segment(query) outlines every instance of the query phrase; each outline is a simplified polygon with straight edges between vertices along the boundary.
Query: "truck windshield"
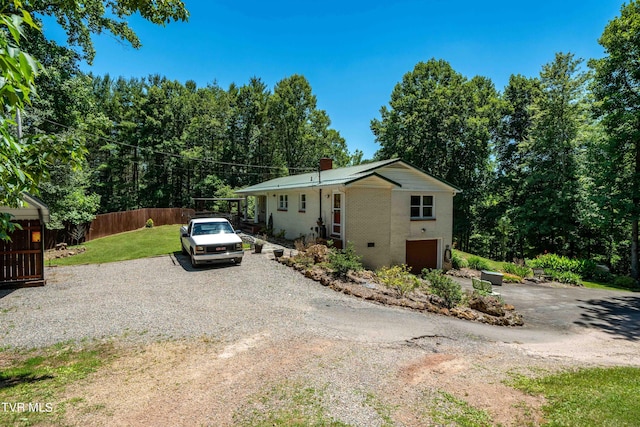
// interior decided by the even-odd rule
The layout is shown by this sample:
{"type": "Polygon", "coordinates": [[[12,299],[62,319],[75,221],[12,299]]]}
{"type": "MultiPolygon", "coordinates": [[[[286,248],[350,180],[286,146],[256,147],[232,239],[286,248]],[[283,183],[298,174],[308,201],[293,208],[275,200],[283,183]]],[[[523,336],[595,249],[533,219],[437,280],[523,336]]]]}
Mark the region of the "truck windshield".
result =
{"type": "Polygon", "coordinates": [[[233,230],[229,223],[219,222],[212,223],[199,223],[194,225],[194,230],[193,235],[222,234],[234,234],[233,230]]]}

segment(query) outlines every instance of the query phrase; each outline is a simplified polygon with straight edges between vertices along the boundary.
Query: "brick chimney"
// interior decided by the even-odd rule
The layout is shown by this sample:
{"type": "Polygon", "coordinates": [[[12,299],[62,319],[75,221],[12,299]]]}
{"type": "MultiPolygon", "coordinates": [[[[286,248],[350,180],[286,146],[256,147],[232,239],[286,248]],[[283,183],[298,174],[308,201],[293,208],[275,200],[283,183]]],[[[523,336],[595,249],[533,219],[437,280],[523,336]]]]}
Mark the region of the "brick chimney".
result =
{"type": "Polygon", "coordinates": [[[321,172],[322,171],[329,170],[333,168],[333,162],[331,158],[321,158],[319,162],[319,167],[321,172]]]}

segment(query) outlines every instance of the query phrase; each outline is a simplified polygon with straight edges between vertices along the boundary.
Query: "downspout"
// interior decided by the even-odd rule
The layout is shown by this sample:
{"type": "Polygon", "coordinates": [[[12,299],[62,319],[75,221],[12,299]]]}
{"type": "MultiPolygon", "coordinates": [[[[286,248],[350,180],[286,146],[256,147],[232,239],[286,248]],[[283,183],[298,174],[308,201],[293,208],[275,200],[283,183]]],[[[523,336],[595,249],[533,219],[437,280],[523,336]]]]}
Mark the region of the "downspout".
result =
{"type": "Polygon", "coordinates": [[[322,221],[322,190],[320,186],[321,184],[321,169],[319,165],[318,172],[318,176],[319,196],[319,213],[318,222],[319,226],[322,221]]]}
{"type": "Polygon", "coordinates": [[[321,174],[322,168],[319,164],[318,171],[318,175],[319,197],[319,216],[317,221],[318,229],[318,237],[322,239],[326,239],[326,230],[323,222],[322,215],[323,211],[322,210],[322,197],[321,178],[321,174]]]}

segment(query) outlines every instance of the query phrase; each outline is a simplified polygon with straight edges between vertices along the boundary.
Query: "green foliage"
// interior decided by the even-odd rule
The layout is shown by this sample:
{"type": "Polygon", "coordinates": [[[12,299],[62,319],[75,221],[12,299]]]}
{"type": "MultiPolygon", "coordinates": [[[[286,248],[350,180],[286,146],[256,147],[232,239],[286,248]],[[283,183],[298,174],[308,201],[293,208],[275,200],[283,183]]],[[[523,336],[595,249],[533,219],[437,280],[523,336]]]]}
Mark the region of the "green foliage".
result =
{"type": "Polygon", "coordinates": [[[452,263],[452,267],[455,269],[468,268],[468,263],[466,259],[459,254],[457,250],[452,250],[452,257],[451,261],[452,263]]]}
{"type": "Polygon", "coordinates": [[[538,378],[517,377],[512,385],[528,393],[545,396],[546,404],[543,408],[548,425],[555,426],[579,427],[586,426],[635,426],[640,418],[640,408],[637,404],[637,397],[640,390],[640,369],[633,367],[616,367],[612,368],[592,368],[566,372],[538,378]]]}
{"type": "Polygon", "coordinates": [[[433,422],[437,425],[453,425],[463,427],[490,427],[494,425],[489,415],[486,411],[474,408],[464,401],[446,392],[439,392],[439,395],[430,406],[430,414],[433,422]]]}
{"type": "Polygon", "coordinates": [[[409,266],[403,264],[401,265],[397,265],[390,267],[382,267],[376,271],[376,276],[381,283],[388,288],[396,290],[401,297],[402,297],[418,288],[421,284],[419,279],[415,275],[411,274],[409,266]]]}
{"type": "Polygon", "coordinates": [[[267,114],[272,130],[271,139],[278,148],[278,155],[283,161],[282,165],[289,170],[304,167],[315,167],[320,157],[329,156],[336,159],[338,165],[345,164],[349,161],[345,141],[336,130],[329,129],[330,120],[325,111],[317,109],[317,100],[307,79],[303,76],[295,74],[282,80],[275,85],[273,93],[269,100],[267,114]]]}
{"type": "Polygon", "coordinates": [[[546,273],[551,275],[552,280],[562,283],[577,285],[581,285],[581,277],[579,274],[568,271],[560,271],[545,269],[546,273]]]}
{"type": "Polygon", "coordinates": [[[490,270],[491,268],[489,262],[484,259],[480,257],[474,256],[470,256],[467,260],[469,267],[470,268],[477,270],[490,270]]]}
{"type": "Polygon", "coordinates": [[[503,282],[506,283],[522,283],[523,281],[523,277],[521,276],[508,273],[504,273],[503,276],[503,282]]]}
{"type": "Polygon", "coordinates": [[[424,279],[428,281],[430,285],[430,291],[444,300],[445,304],[448,308],[452,308],[459,304],[462,300],[463,293],[460,285],[449,277],[443,274],[441,271],[424,269],[422,272],[424,279]]]}
{"type": "Polygon", "coordinates": [[[615,287],[627,289],[633,289],[637,288],[638,284],[636,280],[631,277],[627,276],[618,276],[613,279],[613,284],[615,287]]]}
{"type": "MultiPolygon", "coordinates": [[[[640,55],[640,40],[637,36],[640,25],[640,2],[636,0],[623,4],[620,15],[608,23],[599,41],[605,50],[605,57],[591,61],[590,66],[596,71],[592,87],[593,95],[596,101],[594,110],[601,121],[607,136],[600,146],[598,169],[602,170],[599,182],[595,183],[600,187],[608,189],[601,199],[596,201],[606,211],[604,219],[611,224],[622,224],[622,235],[620,240],[632,239],[635,244],[630,245],[630,274],[636,279],[640,279],[640,264],[638,250],[638,233],[640,213],[640,146],[637,133],[637,124],[640,119],[640,98],[637,91],[640,86],[637,59],[640,55]]],[[[616,229],[602,221],[601,232],[609,234],[616,229]]]]}
{"type": "Polygon", "coordinates": [[[40,411],[13,411],[6,410],[0,411],[0,425],[37,425],[41,424],[56,425],[63,424],[62,419],[65,412],[65,391],[67,387],[77,381],[87,377],[109,361],[113,355],[112,345],[104,344],[88,348],[81,349],[75,348],[71,343],[61,343],[48,348],[32,350],[25,353],[4,352],[8,357],[0,370],[0,402],[8,402],[12,403],[21,402],[41,403],[40,411]],[[53,405],[49,408],[44,404],[53,405]]]}
{"type": "Polygon", "coordinates": [[[528,277],[532,275],[532,271],[530,267],[526,266],[522,266],[512,263],[504,263],[502,267],[503,272],[518,276],[522,278],[528,277]]]}
{"type": "Polygon", "coordinates": [[[88,189],[90,185],[88,170],[74,170],[66,164],[57,164],[50,169],[50,179],[40,185],[40,194],[42,199],[49,208],[51,215],[51,221],[46,225],[49,230],[65,229],[68,231],[75,226],[87,224],[94,219],[100,203],[100,197],[95,193],[89,193],[88,189]]]}
{"type": "Polygon", "coordinates": [[[346,247],[340,250],[332,247],[328,255],[330,267],[334,272],[337,275],[341,277],[345,277],[349,271],[355,271],[353,272],[361,271],[363,268],[361,261],[361,257],[356,254],[353,243],[348,241],[346,247]]]}
{"type": "Polygon", "coordinates": [[[165,0],[161,1],[139,0],[117,0],[113,1],[99,0],[72,0],[57,3],[53,7],[46,2],[28,1],[32,13],[55,17],[57,22],[67,34],[68,42],[71,46],[79,46],[84,53],[85,59],[91,64],[95,55],[95,51],[91,38],[92,34],[110,33],[115,37],[129,43],[136,49],[142,46],[135,32],[129,26],[128,22],[131,16],[138,14],[144,19],[158,25],[165,25],[173,21],[186,21],[189,16],[182,0],[165,0]]]}
{"type": "Polygon", "coordinates": [[[463,193],[457,194],[454,206],[455,236],[466,236],[470,234],[474,207],[488,177],[489,167],[490,142],[500,123],[501,102],[492,82],[486,78],[478,76],[468,79],[454,70],[446,60],[429,59],[429,61],[416,64],[393,89],[388,106],[380,108],[380,119],[371,120],[371,128],[381,148],[375,156],[380,159],[399,157],[463,189],[463,193]]]}
{"type": "Polygon", "coordinates": [[[145,226],[147,228],[153,228],[154,224],[154,221],[150,218],[146,221],[145,226]]]}
{"type": "Polygon", "coordinates": [[[234,424],[251,427],[276,427],[280,426],[285,427],[303,426],[318,427],[347,427],[347,425],[330,417],[324,405],[325,391],[321,388],[306,387],[302,384],[286,381],[260,393],[252,397],[247,405],[236,412],[233,417],[234,424]]]}
{"type": "Polygon", "coordinates": [[[537,257],[527,261],[528,266],[534,268],[540,268],[562,272],[569,272],[574,273],[583,278],[587,278],[591,277],[597,269],[597,265],[593,261],[584,259],[571,259],[567,257],[549,253],[537,257]]]}
{"type": "Polygon", "coordinates": [[[540,76],[540,88],[533,100],[531,123],[527,140],[520,144],[520,185],[516,190],[522,201],[515,210],[516,226],[522,227],[528,237],[531,246],[542,249],[546,247],[554,251],[563,251],[576,241],[579,184],[578,173],[578,154],[580,126],[586,118],[587,108],[585,96],[588,76],[581,68],[581,60],[575,58],[573,54],[557,53],[553,61],[543,66],[540,76]],[[539,239],[540,234],[546,239],[539,239]]]}
{"type": "Polygon", "coordinates": [[[614,276],[608,271],[603,270],[597,267],[591,276],[591,279],[601,283],[610,283],[614,280],[614,276]]]}
{"type": "Polygon", "coordinates": [[[15,223],[11,222],[12,215],[7,213],[0,212],[0,240],[5,241],[10,241],[10,234],[17,229],[21,229],[20,224],[15,223]]]}

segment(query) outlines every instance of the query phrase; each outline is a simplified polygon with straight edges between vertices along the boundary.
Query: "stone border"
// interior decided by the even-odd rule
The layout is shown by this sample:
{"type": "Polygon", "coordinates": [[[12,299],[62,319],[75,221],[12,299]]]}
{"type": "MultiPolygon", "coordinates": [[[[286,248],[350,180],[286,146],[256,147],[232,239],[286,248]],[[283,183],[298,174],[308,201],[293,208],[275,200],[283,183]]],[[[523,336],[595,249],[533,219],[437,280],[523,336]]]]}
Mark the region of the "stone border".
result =
{"type": "Polygon", "coordinates": [[[515,311],[515,307],[509,304],[501,305],[496,298],[489,297],[475,296],[469,300],[469,307],[458,307],[451,309],[446,308],[441,298],[434,295],[427,295],[418,291],[409,296],[400,297],[394,292],[366,279],[353,274],[348,274],[348,280],[341,280],[322,268],[316,266],[309,268],[304,265],[295,262],[293,258],[286,256],[274,260],[295,269],[311,279],[338,292],[390,306],[398,306],[418,311],[427,312],[456,317],[465,320],[476,321],[493,325],[504,326],[520,326],[525,325],[522,316],[515,311]]]}

